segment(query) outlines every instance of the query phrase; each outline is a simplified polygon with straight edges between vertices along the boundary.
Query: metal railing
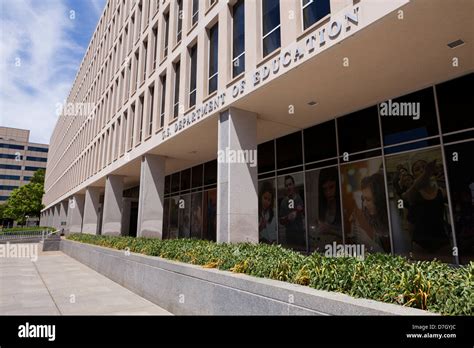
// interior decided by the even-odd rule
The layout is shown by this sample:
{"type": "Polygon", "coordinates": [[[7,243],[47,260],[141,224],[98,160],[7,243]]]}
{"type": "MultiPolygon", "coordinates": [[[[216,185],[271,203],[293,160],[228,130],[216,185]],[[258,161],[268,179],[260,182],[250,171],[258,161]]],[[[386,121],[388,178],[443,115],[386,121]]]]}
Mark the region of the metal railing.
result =
{"type": "Polygon", "coordinates": [[[44,241],[48,237],[56,233],[57,232],[45,229],[43,230],[18,230],[16,231],[0,230],[0,243],[4,242],[15,241],[32,241],[37,242],[44,241]]]}

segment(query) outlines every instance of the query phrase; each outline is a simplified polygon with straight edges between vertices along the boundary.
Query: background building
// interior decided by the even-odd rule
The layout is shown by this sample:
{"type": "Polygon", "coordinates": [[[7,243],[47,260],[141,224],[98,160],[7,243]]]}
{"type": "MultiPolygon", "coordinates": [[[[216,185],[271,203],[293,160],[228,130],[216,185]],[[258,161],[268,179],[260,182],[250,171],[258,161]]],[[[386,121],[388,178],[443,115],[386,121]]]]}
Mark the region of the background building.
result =
{"type": "Polygon", "coordinates": [[[218,1],[144,0],[132,2],[108,0],[67,100],[71,108],[60,117],[52,136],[45,187],[43,218],[47,224],[76,232],[146,236],[160,238],[195,237],[227,242],[275,242],[306,252],[321,250],[330,243],[362,244],[370,251],[398,253],[420,259],[438,258],[451,263],[466,263],[474,255],[473,206],[473,111],[474,31],[470,14],[474,12],[474,3],[469,0],[444,1],[402,0],[383,1],[359,0],[242,0],[218,1]],[[258,165],[227,156],[218,157],[221,153],[257,155],[258,165]]]}
{"type": "Polygon", "coordinates": [[[29,143],[29,130],[4,127],[0,127],[0,204],[7,200],[13,190],[19,187],[29,183],[35,171],[39,169],[46,169],[46,165],[48,152],[48,144],[29,143]]]}

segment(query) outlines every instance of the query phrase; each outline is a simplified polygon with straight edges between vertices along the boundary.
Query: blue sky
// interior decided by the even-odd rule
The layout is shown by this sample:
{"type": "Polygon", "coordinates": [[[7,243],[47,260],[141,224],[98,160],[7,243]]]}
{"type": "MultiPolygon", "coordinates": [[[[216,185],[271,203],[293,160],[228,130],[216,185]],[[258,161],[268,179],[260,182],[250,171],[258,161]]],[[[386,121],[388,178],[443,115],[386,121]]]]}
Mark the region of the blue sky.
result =
{"type": "Polygon", "coordinates": [[[68,94],[99,18],[107,0],[0,0],[0,126],[30,129],[30,142],[48,143],[58,116],[57,111],[58,103],[63,103],[68,94]]]}

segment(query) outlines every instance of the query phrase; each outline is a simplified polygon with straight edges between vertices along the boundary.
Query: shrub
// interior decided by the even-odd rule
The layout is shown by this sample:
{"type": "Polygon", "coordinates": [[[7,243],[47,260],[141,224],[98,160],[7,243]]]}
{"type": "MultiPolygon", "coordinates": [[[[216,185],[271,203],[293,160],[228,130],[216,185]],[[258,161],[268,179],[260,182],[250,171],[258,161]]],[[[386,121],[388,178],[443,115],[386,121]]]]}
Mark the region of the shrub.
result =
{"type": "Polygon", "coordinates": [[[370,299],[422,309],[446,315],[474,315],[474,263],[459,268],[455,268],[436,260],[412,262],[403,257],[384,254],[370,254],[363,260],[350,257],[330,258],[317,253],[306,256],[278,245],[240,243],[236,244],[218,244],[209,241],[190,239],[161,240],[146,238],[116,237],[81,234],[73,234],[66,237],[71,240],[139,253],[199,265],[208,268],[214,268],[309,286],[316,289],[343,293],[354,297],[370,299]]]}

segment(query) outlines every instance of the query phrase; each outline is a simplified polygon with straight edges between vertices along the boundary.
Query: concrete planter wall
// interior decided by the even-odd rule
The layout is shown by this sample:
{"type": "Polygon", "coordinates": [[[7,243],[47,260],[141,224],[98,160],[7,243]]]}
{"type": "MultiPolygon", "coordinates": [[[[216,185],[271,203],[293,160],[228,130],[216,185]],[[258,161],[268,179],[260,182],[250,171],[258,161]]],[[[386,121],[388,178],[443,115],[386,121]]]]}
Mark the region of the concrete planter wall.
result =
{"type": "Polygon", "coordinates": [[[63,252],[132,291],[164,308],[174,314],[233,315],[429,315],[429,312],[365,299],[356,299],[346,295],[316,290],[308,287],[267,279],[259,278],[213,269],[206,269],[199,266],[166,260],[158,257],[153,257],[111,249],[62,239],[60,248],[63,252]]]}

